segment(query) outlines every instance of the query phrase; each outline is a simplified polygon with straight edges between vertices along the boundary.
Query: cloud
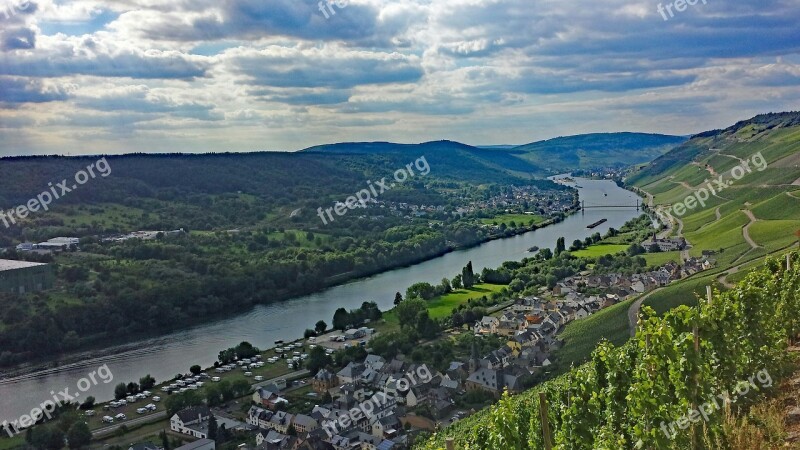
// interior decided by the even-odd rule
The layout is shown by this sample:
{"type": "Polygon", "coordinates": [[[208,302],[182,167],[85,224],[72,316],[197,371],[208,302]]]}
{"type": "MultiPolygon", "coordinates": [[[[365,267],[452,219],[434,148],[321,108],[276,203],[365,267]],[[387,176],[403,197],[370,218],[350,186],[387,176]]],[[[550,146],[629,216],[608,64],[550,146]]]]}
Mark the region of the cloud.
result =
{"type": "Polygon", "coordinates": [[[43,103],[67,100],[70,96],[64,89],[53,86],[48,86],[40,81],[14,77],[0,77],[0,106],[12,107],[16,104],[31,103],[43,103]]]}
{"type": "Polygon", "coordinates": [[[130,148],[245,150],[263,147],[266,138],[273,148],[299,148],[329,140],[381,140],[414,141],[447,138],[485,144],[529,141],[561,134],[628,129],[683,134],[720,127],[765,110],[792,109],[800,99],[800,11],[795,0],[713,0],[695,5],[664,22],[653,0],[467,0],[349,0],[320,11],[320,0],[36,0],[27,10],[0,16],[0,108],[22,114],[39,125],[35,135],[21,122],[3,122],[4,131],[19,125],[15,144],[36,142],[35,151],[45,151],[50,143],[84,148],[80,136],[114,151],[130,148]]]}

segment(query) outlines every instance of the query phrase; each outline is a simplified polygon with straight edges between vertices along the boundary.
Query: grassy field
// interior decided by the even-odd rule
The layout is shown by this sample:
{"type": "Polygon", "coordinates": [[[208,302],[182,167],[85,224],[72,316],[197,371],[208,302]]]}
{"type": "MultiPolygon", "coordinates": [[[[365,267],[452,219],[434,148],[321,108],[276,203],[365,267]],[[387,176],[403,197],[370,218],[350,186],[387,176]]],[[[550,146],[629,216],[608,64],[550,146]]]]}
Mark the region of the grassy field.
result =
{"type": "Polygon", "coordinates": [[[490,297],[491,293],[500,292],[506,285],[486,284],[478,284],[469,289],[460,289],[444,295],[433,298],[428,303],[428,308],[431,318],[439,318],[449,316],[454,308],[471,300],[485,296],[490,297]]]}
{"type": "Polygon", "coordinates": [[[675,262],[681,262],[680,251],[674,251],[672,252],[668,252],[648,253],[640,256],[644,257],[647,262],[648,266],[662,266],[670,261],[675,262]]]}
{"type": "Polygon", "coordinates": [[[612,245],[606,244],[600,244],[598,245],[593,245],[585,249],[573,252],[569,252],[574,256],[579,257],[589,257],[594,258],[610,254],[615,254],[621,251],[623,252],[631,245],[621,244],[612,245]]]}
{"type": "MultiPolygon", "coordinates": [[[[431,318],[440,318],[449,316],[454,308],[471,300],[481,298],[483,295],[489,297],[492,293],[500,291],[507,286],[503,285],[489,284],[482,283],[476,285],[469,289],[459,289],[447,294],[435,297],[428,301],[428,310],[431,318]]],[[[384,323],[375,326],[376,330],[381,332],[394,331],[399,330],[399,321],[393,309],[383,314],[384,323]]]]}

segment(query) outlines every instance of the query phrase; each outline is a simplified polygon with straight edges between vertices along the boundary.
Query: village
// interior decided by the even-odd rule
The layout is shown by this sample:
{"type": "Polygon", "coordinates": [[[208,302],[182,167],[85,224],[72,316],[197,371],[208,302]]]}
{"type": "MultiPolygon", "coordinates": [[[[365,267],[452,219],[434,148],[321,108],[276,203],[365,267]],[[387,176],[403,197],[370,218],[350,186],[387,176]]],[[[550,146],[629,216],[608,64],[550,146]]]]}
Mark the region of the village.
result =
{"type": "MultiPolygon", "coordinates": [[[[495,336],[502,345],[487,353],[479,354],[474,344],[469,358],[451,361],[446,369],[438,371],[425,364],[415,364],[402,354],[388,359],[369,352],[369,340],[373,337],[371,329],[348,330],[341,337],[367,349],[367,356],[337,369],[331,366],[320,369],[308,379],[288,383],[284,380],[260,385],[252,395],[251,406],[239,419],[227,414],[210,419],[216,414],[206,406],[196,406],[178,412],[170,418],[171,430],[199,439],[208,446],[198,450],[214,449],[214,440],[209,438],[209,425],[226,423],[227,428],[255,435],[255,446],[243,444],[256,450],[291,449],[380,450],[409,448],[420,434],[434,431],[474,413],[476,409],[464,407],[466,396],[496,399],[506,390],[516,394],[534,385],[537,375],[553,363],[553,353],[563,345],[558,335],[567,323],[585,318],[603,309],[712,267],[714,260],[704,257],[687,259],[681,265],[671,262],[651,271],[629,274],[611,273],[598,275],[588,270],[561,280],[551,289],[543,288],[539,295],[518,298],[478,320],[465,331],[477,337],[495,336]],[[312,407],[301,412],[291,404],[292,392],[306,383],[312,388],[307,397],[315,399],[312,407]]],[[[641,244],[663,245],[665,251],[683,247],[679,240],[661,240],[653,238],[641,244]]],[[[323,343],[312,337],[305,343],[313,348],[323,343]]],[[[326,353],[341,342],[333,337],[326,353]]],[[[164,450],[157,447],[137,450],[164,450]]]]}

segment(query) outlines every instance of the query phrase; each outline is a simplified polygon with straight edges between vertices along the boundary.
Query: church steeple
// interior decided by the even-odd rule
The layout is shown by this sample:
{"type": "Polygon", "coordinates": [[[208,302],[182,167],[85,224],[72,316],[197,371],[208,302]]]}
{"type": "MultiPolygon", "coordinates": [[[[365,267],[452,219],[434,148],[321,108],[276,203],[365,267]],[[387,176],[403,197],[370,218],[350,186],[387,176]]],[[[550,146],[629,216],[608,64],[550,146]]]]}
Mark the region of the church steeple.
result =
{"type": "Polygon", "coordinates": [[[478,370],[479,366],[480,366],[478,354],[476,345],[473,341],[471,349],[471,357],[469,361],[469,370],[471,374],[478,370]]]}

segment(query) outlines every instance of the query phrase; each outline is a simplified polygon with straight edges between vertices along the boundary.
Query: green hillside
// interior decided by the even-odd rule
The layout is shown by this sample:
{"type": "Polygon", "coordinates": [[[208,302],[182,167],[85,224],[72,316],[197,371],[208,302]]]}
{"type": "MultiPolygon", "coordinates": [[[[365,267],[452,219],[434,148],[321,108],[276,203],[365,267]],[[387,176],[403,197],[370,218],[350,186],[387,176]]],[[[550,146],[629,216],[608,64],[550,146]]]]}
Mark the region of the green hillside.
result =
{"type": "Polygon", "coordinates": [[[603,167],[621,167],[649,162],[653,160],[686,141],[685,137],[640,133],[600,133],[556,138],[517,147],[509,151],[524,159],[533,162],[549,171],[556,172],[603,167]]]}
{"type": "Polygon", "coordinates": [[[692,245],[689,255],[700,256],[703,250],[713,250],[720,265],[724,267],[739,264],[785,247],[796,240],[794,233],[800,226],[800,112],[762,115],[739,123],[727,129],[697,135],[675,150],[661,157],[631,177],[627,181],[653,196],[657,209],[672,216],[676,225],[675,233],[680,231],[692,245]],[[694,193],[704,198],[703,189],[709,194],[704,206],[700,204],[679,215],[675,205],[694,193]],[[727,186],[719,188],[720,175],[727,186]]]}

